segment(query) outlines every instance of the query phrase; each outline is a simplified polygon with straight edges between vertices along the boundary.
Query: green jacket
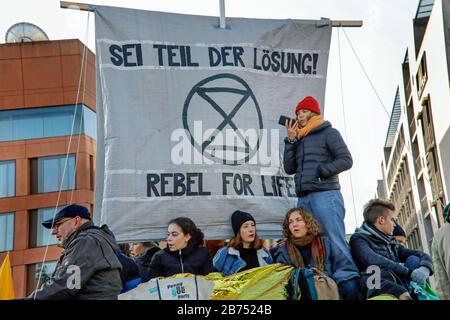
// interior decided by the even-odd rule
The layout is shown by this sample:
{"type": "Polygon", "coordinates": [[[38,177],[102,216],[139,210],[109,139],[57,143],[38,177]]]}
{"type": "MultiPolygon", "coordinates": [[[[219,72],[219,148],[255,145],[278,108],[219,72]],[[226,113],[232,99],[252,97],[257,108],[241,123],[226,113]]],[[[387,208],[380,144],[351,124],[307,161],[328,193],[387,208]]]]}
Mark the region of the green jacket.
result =
{"type": "MultiPolygon", "coordinates": [[[[116,299],[122,288],[120,273],[122,267],[115,253],[118,247],[117,243],[113,240],[111,236],[101,229],[94,226],[93,222],[91,221],[84,224],[63,243],[64,250],[58,262],[51,279],[44,283],[41,288],[36,291],[36,299],[43,300],[66,300],[70,299],[85,300],[96,299],[94,300],[116,299]]],[[[28,297],[34,299],[34,292],[28,297]]]]}
{"type": "Polygon", "coordinates": [[[443,227],[438,230],[434,237],[432,245],[432,257],[434,269],[436,282],[436,290],[438,295],[441,300],[450,300],[450,224],[446,223],[443,227]]]}

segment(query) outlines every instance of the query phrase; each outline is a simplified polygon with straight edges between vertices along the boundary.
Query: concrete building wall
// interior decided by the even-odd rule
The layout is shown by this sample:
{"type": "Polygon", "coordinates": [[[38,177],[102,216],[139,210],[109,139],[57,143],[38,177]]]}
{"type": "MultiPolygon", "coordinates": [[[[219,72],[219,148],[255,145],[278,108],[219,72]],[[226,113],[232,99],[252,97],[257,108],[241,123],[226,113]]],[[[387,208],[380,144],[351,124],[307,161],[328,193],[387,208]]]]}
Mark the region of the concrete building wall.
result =
{"type": "MultiPolygon", "coordinates": [[[[449,162],[450,152],[448,148],[450,144],[448,131],[450,127],[450,101],[449,82],[448,63],[447,58],[448,54],[445,35],[445,31],[447,27],[444,23],[444,14],[443,7],[444,3],[448,5],[449,0],[436,0],[434,4],[433,8],[421,46],[415,62],[415,68],[412,73],[413,75],[417,74],[421,60],[425,55],[426,59],[427,79],[422,91],[421,95],[417,97],[417,108],[418,112],[425,113],[424,106],[428,102],[431,108],[432,127],[435,140],[436,153],[439,172],[435,178],[430,166],[423,176],[430,182],[427,188],[427,194],[431,203],[430,209],[432,214],[433,230],[435,231],[443,222],[441,217],[442,207],[449,198],[449,191],[448,187],[450,182],[449,162]],[[436,183],[440,185],[437,188],[436,183]]],[[[429,164],[432,161],[428,153],[430,148],[425,141],[421,150],[425,164],[429,164]]],[[[450,19],[447,15],[446,20],[450,19]]],[[[419,84],[416,83],[416,89],[419,84]]]]}
{"type": "Polygon", "coordinates": [[[51,41],[15,44],[0,44],[0,110],[9,110],[13,109],[74,104],[78,98],[78,102],[83,103],[95,111],[95,56],[91,51],[87,50],[86,81],[86,88],[84,88],[84,72],[83,74],[79,94],[78,90],[84,45],[79,40],[63,40],[59,41],[51,41]]]}
{"type": "Polygon", "coordinates": [[[442,223],[441,210],[443,202],[448,202],[450,175],[449,169],[450,163],[450,101],[448,61],[450,40],[444,36],[448,31],[450,16],[450,0],[436,0],[431,13],[426,24],[426,17],[421,16],[418,22],[419,28],[412,28],[413,32],[411,40],[415,42],[409,46],[402,65],[403,71],[403,79],[400,92],[401,112],[396,129],[390,127],[388,137],[395,129],[395,140],[386,145],[384,149],[389,151],[388,160],[383,161],[382,166],[383,175],[387,188],[388,197],[395,200],[399,215],[403,216],[402,220],[407,234],[413,232],[416,224],[423,250],[429,253],[430,245],[435,232],[442,223]],[[401,166],[407,164],[410,172],[409,183],[401,183],[401,166]],[[409,213],[401,210],[405,203],[405,196],[409,192],[412,197],[413,205],[408,207],[409,213]],[[401,127],[404,131],[405,141],[403,146],[399,149],[398,144],[401,127]]]}

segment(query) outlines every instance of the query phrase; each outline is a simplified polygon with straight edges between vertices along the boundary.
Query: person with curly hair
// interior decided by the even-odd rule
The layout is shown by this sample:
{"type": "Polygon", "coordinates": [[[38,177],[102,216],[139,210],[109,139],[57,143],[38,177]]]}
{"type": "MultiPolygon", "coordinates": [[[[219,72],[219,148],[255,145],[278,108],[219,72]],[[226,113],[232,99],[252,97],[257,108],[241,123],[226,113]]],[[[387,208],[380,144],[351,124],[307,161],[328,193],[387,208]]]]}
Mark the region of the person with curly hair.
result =
{"type": "Polygon", "coordinates": [[[337,253],[336,247],[331,243],[328,237],[322,235],[321,226],[309,210],[304,207],[296,207],[288,211],[283,222],[283,232],[284,240],[274,251],[274,260],[278,263],[294,265],[297,268],[316,268],[323,272],[337,283],[341,298],[345,300],[357,300],[362,299],[359,284],[359,277],[354,276],[359,271],[354,269],[348,264],[343,256],[337,253]]]}
{"type": "Polygon", "coordinates": [[[157,277],[168,277],[180,273],[190,273],[196,275],[206,275],[213,271],[213,265],[207,248],[203,247],[204,234],[195,224],[192,220],[186,217],[179,217],[169,221],[167,236],[167,247],[154,254],[150,264],[149,279],[157,277]]]}

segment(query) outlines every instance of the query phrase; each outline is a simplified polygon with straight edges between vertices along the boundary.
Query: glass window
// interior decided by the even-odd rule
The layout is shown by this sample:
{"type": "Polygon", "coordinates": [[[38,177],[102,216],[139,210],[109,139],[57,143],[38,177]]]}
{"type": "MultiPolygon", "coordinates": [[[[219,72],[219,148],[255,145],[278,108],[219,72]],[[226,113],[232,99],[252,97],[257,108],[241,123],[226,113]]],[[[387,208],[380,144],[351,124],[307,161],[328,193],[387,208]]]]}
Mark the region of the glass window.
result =
{"type": "Polygon", "coordinates": [[[13,249],[14,233],[14,214],[12,213],[3,213],[1,214],[0,215],[0,252],[5,251],[10,251],[13,249]]]}
{"type": "Polygon", "coordinates": [[[85,106],[83,106],[83,114],[84,128],[83,132],[87,135],[95,139],[96,139],[97,133],[97,126],[96,113],[89,108],[85,106]]]}
{"type": "Polygon", "coordinates": [[[17,109],[13,115],[13,140],[21,140],[38,138],[43,136],[43,120],[41,116],[41,110],[37,109],[28,109],[24,114],[18,112],[21,112],[17,109]]]}
{"type": "Polygon", "coordinates": [[[15,162],[16,161],[13,160],[9,161],[0,161],[0,198],[7,197],[14,197],[15,195],[15,162]]]}
{"type": "Polygon", "coordinates": [[[30,246],[35,247],[46,246],[48,240],[48,244],[51,245],[57,244],[58,242],[55,236],[51,234],[51,230],[46,228],[42,226],[42,222],[49,219],[52,219],[55,213],[55,207],[51,207],[49,208],[43,208],[36,210],[31,211],[30,221],[32,230],[30,230],[30,246]],[[32,236],[35,239],[31,239],[32,236]]]}
{"type": "Polygon", "coordinates": [[[10,114],[2,114],[2,112],[0,112],[0,141],[11,141],[12,139],[12,119],[10,114]]]}
{"type": "MultiPolygon", "coordinates": [[[[60,106],[50,107],[0,111],[0,141],[10,141],[31,139],[51,137],[70,135],[71,133],[75,109],[75,105],[70,105],[66,106],[60,106]]],[[[84,133],[96,139],[96,113],[80,103],[77,109],[77,113],[75,120],[73,134],[84,133]],[[85,124],[81,128],[81,118],[85,124]]]]}
{"type": "Polygon", "coordinates": [[[55,156],[38,158],[38,193],[54,192],[59,191],[60,185],[62,190],[69,190],[75,188],[75,155],[68,155],[67,164],[66,166],[66,156],[55,156]]]}
{"type": "MultiPolygon", "coordinates": [[[[72,125],[73,112],[72,108],[63,108],[57,112],[50,113],[43,117],[43,136],[46,137],[63,136],[67,134],[70,134],[72,125]]],[[[74,128],[74,133],[76,133],[78,128],[76,125],[74,128]]]]}
{"type": "Polygon", "coordinates": [[[27,288],[27,295],[28,295],[35,291],[38,284],[38,280],[40,276],[39,287],[51,278],[56,268],[57,263],[56,261],[52,261],[43,263],[29,265],[27,271],[28,275],[27,288]],[[42,269],[42,274],[41,272],[42,269]]]}

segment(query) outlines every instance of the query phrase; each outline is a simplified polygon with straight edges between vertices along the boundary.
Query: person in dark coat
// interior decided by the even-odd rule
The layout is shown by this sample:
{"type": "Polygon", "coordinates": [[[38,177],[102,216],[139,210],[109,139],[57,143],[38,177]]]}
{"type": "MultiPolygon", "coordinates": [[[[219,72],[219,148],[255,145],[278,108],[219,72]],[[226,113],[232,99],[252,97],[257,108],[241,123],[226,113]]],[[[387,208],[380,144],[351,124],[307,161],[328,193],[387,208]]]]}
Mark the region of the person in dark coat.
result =
{"type": "Polygon", "coordinates": [[[52,277],[28,297],[28,299],[47,300],[116,300],[122,289],[120,274],[122,266],[116,255],[118,245],[110,234],[102,228],[95,226],[91,220],[89,212],[84,206],[73,204],[61,209],[55,217],[41,223],[46,228],[51,229],[51,233],[55,235],[60,244],[64,249],[52,277]]]}
{"type": "Polygon", "coordinates": [[[425,286],[428,277],[433,274],[433,267],[431,257],[427,254],[416,250],[412,250],[400,245],[392,234],[395,226],[394,219],[395,206],[391,202],[380,199],[373,199],[365,206],[364,213],[364,222],[361,228],[357,228],[350,240],[351,252],[362,275],[361,279],[363,285],[367,290],[367,296],[368,298],[378,295],[385,294],[392,295],[402,300],[410,300],[411,296],[408,291],[410,281],[414,281],[421,286],[425,286]],[[374,267],[379,268],[379,275],[378,280],[374,267]]]}
{"type": "Polygon", "coordinates": [[[119,246],[120,251],[125,255],[125,256],[130,257],[130,244],[128,243],[123,243],[119,244],[119,246]]]}
{"type": "Polygon", "coordinates": [[[321,235],[321,226],[309,210],[303,207],[289,209],[283,222],[283,236],[286,238],[278,246],[272,249],[274,259],[277,263],[288,264],[292,265],[297,268],[317,268],[334,280],[337,284],[341,298],[345,300],[358,300],[362,299],[361,290],[360,291],[358,270],[354,264],[349,264],[347,259],[342,255],[340,255],[335,245],[330,241],[328,237],[321,235]]]}
{"type": "MultiPolygon", "coordinates": [[[[119,244],[117,250],[115,251],[116,255],[120,262],[122,266],[122,270],[120,272],[120,276],[122,284],[122,289],[120,293],[123,293],[135,288],[142,282],[138,267],[134,260],[132,259],[123,252],[122,248],[128,249],[128,246],[124,246],[119,244]]],[[[116,242],[115,234],[109,229],[108,225],[102,225],[101,229],[108,233],[116,242]]]]}
{"type": "Polygon", "coordinates": [[[153,257],[156,252],[160,251],[160,249],[157,244],[158,243],[152,242],[133,242],[130,247],[130,253],[134,259],[139,269],[140,274],[143,282],[147,282],[149,280],[150,264],[153,257]]]}
{"type": "Polygon", "coordinates": [[[122,266],[122,270],[120,274],[121,279],[123,287],[121,293],[123,293],[133,289],[137,287],[142,281],[138,266],[134,260],[126,255],[119,250],[116,254],[122,266]]]}
{"type": "Polygon", "coordinates": [[[394,229],[392,234],[399,243],[404,246],[406,245],[406,234],[402,227],[398,224],[398,222],[394,220],[394,225],[395,223],[394,229]]]}
{"type": "Polygon", "coordinates": [[[286,121],[287,135],[285,139],[285,146],[283,162],[285,173],[290,174],[295,174],[294,178],[296,194],[298,198],[297,207],[305,207],[311,212],[321,225],[324,233],[336,247],[337,253],[347,259],[349,264],[353,264],[356,271],[357,269],[345,239],[346,234],[344,221],[345,213],[345,205],[340,189],[338,174],[351,168],[353,163],[352,157],[339,131],[332,127],[331,123],[323,120],[319,104],[315,98],[308,96],[298,103],[295,110],[297,121],[286,121]]]}
{"type": "Polygon", "coordinates": [[[196,275],[206,275],[213,271],[212,261],[207,248],[202,247],[204,236],[201,230],[199,230],[191,219],[184,217],[180,217],[174,219],[169,222],[167,240],[167,247],[154,254],[150,264],[149,279],[157,277],[168,277],[180,273],[190,273],[196,275]]]}

